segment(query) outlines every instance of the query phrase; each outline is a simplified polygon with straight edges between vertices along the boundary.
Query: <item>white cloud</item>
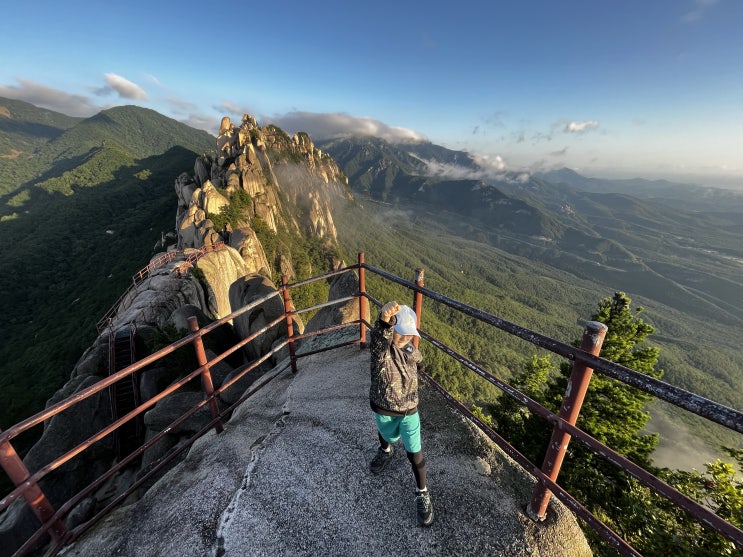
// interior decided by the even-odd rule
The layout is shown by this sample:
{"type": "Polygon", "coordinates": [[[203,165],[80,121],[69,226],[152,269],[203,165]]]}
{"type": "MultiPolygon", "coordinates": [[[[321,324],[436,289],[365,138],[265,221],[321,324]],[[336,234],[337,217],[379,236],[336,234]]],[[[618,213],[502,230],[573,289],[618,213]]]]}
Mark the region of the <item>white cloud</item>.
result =
{"type": "Polygon", "coordinates": [[[130,81],[123,77],[113,73],[107,73],[104,75],[107,86],[98,90],[98,94],[106,94],[115,91],[120,97],[129,99],[140,100],[147,100],[149,95],[138,85],[130,81]]]}
{"type": "Polygon", "coordinates": [[[243,115],[248,114],[254,115],[254,111],[249,107],[244,105],[240,105],[233,103],[229,101],[223,101],[218,105],[213,108],[218,112],[224,114],[225,112],[229,114],[240,118],[237,120],[240,121],[243,115]]]}
{"type": "Polygon", "coordinates": [[[596,128],[599,126],[599,122],[594,120],[588,120],[586,121],[577,122],[575,121],[571,121],[566,124],[563,131],[567,133],[576,133],[581,134],[596,128]]]}
{"type": "Polygon", "coordinates": [[[410,154],[426,165],[425,175],[431,177],[455,180],[485,180],[513,182],[522,183],[529,180],[529,174],[522,171],[516,173],[509,169],[504,159],[499,155],[469,154],[470,158],[476,163],[477,167],[467,167],[455,164],[443,163],[439,161],[423,159],[411,153],[410,154]]]}
{"type": "Polygon", "coordinates": [[[18,85],[0,85],[0,96],[30,103],[36,106],[76,117],[90,117],[100,111],[100,107],[95,105],[89,97],[77,94],[72,94],[24,79],[17,78],[18,85]]]}
{"type": "Polygon", "coordinates": [[[169,106],[173,114],[180,115],[184,115],[194,111],[197,109],[197,105],[189,101],[175,97],[170,97],[163,100],[169,105],[169,106]]]}
{"type": "Polygon", "coordinates": [[[393,127],[376,120],[366,117],[356,117],[343,113],[316,113],[295,111],[278,116],[260,118],[274,124],[290,133],[300,131],[308,133],[313,140],[328,139],[349,136],[373,136],[381,138],[393,143],[416,142],[428,141],[426,137],[419,133],[409,129],[398,127],[393,127]]]}
{"type": "Polygon", "coordinates": [[[146,76],[149,81],[155,85],[159,87],[163,87],[159,79],[155,76],[151,74],[147,74],[146,76]]]}
{"type": "Polygon", "coordinates": [[[480,154],[472,154],[471,156],[475,163],[479,166],[486,172],[494,172],[499,173],[506,170],[507,166],[503,158],[499,155],[492,156],[480,154]]]}

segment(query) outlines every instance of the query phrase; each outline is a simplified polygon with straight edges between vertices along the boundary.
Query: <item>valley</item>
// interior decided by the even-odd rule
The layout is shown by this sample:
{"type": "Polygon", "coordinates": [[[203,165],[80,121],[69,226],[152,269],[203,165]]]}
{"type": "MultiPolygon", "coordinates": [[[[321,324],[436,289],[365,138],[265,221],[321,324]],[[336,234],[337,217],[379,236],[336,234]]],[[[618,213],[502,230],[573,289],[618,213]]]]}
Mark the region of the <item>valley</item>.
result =
{"type": "MultiPolygon", "coordinates": [[[[663,380],[735,408],[743,408],[743,397],[735,386],[742,381],[743,357],[739,349],[740,331],[738,311],[722,312],[718,306],[733,306],[728,297],[718,299],[705,290],[693,302],[675,308],[673,296],[654,296],[652,292],[665,292],[661,286],[650,288],[638,279],[638,269],[613,267],[584,254],[545,244],[528,237],[505,233],[446,211],[435,212],[414,204],[390,204],[357,195],[357,202],[335,211],[339,237],[349,259],[354,260],[356,251],[365,251],[366,261],[406,278],[420,265],[425,269],[427,287],[564,342],[579,338],[583,322],[589,318],[599,301],[617,291],[626,291],[636,305],[644,308],[643,318],[657,329],[650,342],[660,348],[659,368],[665,371],[663,380]]],[[[652,417],[647,430],[662,434],[655,458],[655,465],[704,469],[705,463],[724,456],[718,449],[718,445],[742,446],[743,437],[661,402],[654,402],[649,409],[652,417]]],[[[489,364],[492,371],[506,380],[522,370],[535,348],[491,331],[482,341],[497,348],[481,349],[475,340],[455,334],[444,319],[431,314],[431,328],[459,341],[458,350],[475,349],[479,362],[489,364]]],[[[642,276],[681,296],[692,294],[689,283],[701,284],[698,271],[689,271],[682,277],[678,264],[665,266],[644,260],[642,276]]],[[[472,402],[500,394],[476,381],[472,402]]],[[[706,272],[726,259],[714,255],[703,266],[706,272]]]]}

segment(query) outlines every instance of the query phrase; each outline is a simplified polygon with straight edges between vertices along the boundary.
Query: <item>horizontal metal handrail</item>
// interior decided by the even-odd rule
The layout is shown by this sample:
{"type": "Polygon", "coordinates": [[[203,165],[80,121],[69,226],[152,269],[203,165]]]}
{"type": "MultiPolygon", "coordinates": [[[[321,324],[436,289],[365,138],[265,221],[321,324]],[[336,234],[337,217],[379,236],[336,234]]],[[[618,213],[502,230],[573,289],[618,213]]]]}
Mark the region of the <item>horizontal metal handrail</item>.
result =
{"type": "Polygon", "coordinates": [[[0,433],[0,443],[7,441],[29,429],[51,418],[55,415],[101,391],[118,381],[145,367],[180,348],[191,343],[196,336],[202,336],[238,316],[254,308],[272,298],[280,295],[281,291],[276,291],[256,299],[247,305],[219,320],[213,322],[203,328],[196,334],[189,334],[152,354],[86,388],[55,404],[0,433]]]}
{"type": "MultiPolygon", "coordinates": [[[[718,516],[702,505],[679,492],[674,488],[620,454],[600,442],[582,430],[562,419],[557,415],[488,372],[483,368],[426,333],[420,329],[421,337],[475,373],[527,407],[542,418],[579,440],[590,449],[625,471],[643,484],[715,529],[730,540],[743,545],[743,531],[718,516]]],[[[479,427],[513,458],[534,475],[552,488],[556,484],[544,474],[521,454],[488,426],[474,416],[472,412],[458,402],[457,407],[466,413],[468,418],[477,420],[479,427]]],[[[571,496],[562,494],[557,497],[572,508],[578,502],[571,496]]],[[[425,372],[424,375],[429,383],[435,383],[437,390],[444,389],[425,372]]],[[[587,517],[576,511],[582,518],[590,522],[587,517]]],[[[447,393],[446,398],[453,401],[453,397],[447,393]]]]}
{"type": "Polygon", "coordinates": [[[483,311],[475,309],[468,305],[390,274],[380,269],[364,264],[366,269],[417,292],[433,300],[531,343],[573,361],[580,361],[597,371],[658,398],[738,432],[743,434],[743,413],[685,390],[616,363],[587,353],[574,346],[556,340],[483,311]]]}

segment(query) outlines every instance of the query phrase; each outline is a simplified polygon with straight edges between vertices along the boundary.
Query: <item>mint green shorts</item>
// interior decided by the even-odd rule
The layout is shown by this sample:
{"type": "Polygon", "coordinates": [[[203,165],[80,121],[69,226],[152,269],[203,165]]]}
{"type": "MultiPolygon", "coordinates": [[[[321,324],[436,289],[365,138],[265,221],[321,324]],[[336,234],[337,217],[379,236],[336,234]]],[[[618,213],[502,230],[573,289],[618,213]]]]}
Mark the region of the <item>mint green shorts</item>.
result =
{"type": "Polygon", "coordinates": [[[397,417],[382,415],[375,413],[375,419],[379,432],[386,441],[393,444],[402,439],[404,445],[407,452],[414,453],[421,451],[420,419],[418,411],[414,414],[402,417],[397,417]]]}

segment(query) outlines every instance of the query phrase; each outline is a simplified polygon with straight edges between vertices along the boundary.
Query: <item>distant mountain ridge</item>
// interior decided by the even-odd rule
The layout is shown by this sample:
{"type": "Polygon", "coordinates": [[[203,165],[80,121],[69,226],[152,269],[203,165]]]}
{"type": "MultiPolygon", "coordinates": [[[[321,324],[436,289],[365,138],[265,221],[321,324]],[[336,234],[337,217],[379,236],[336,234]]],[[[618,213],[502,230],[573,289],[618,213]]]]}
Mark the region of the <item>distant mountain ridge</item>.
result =
{"type": "Polygon", "coordinates": [[[432,218],[481,229],[480,237],[517,253],[601,282],[619,282],[625,288],[679,307],[743,325],[743,282],[734,261],[743,261],[742,225],[737,203],[743,212],[743,194],[698,186],[641,180],[615,181],[587,178],[569,169],[528,176],[500,172],[489,175],[470,155],[426,144],[391,144],[380,139],[350,138],[317,143],[334,157],[348,175],[354,191],[375,199],[419,210],[421,218],[432,218]],[[443,178],[455,174],[456,167],[462,169],[461,175],[483,176],[477,179],[443,178]],[[448,168],[449,173],[432,172],[432,167],[448,168]],[[690,254],[708,255],[690,261],[690,254]],[[717,294],[705,294],[707,286],[717,294]]]}
{"type": "Polygon", "coordinates": [[[149,109],[129,105],[110,108],[80,122],[69,128],[49,145],[52,156],[74,156],[107,142],[113,142],[136,158],[140,158],[160,154],[175,146],[180,146],[198,153],[213,149],[215,138],[203,130],[197,130],[149,109]]]}
{"type": "Polygon", "coordinates": [[[584,177],[568,167],[537,174],[542,179],[557,184],[565,184],[578,190],[596,193],[623,193],[643,199],[653,200],[675,208],[690,211],[711,211],[722,212],[743,210],[743,192],[736,191],[688,183],[679,183],[661,179],[657,180],[648,180],[640,178],[626,179],[605,179],[584,177]]]}
{"type": "MultiPolygon", "coordinates": [[[[105,110],[89,118],[73,118],[18,101],[0,98],[0,196],[13,194],[33,186],[38,182],[58,177],[82,163],[99,150],[106,147],[116,147],[126,158],[139,159],[160,155],[175,147],[182,147],[198,154],[214,148],[215,137],[201,130],[197,130],[151,110],[133,106],[120,106],[105,110]]],[[[0,207],[0,216],[4,213],[0,207]]]]}

